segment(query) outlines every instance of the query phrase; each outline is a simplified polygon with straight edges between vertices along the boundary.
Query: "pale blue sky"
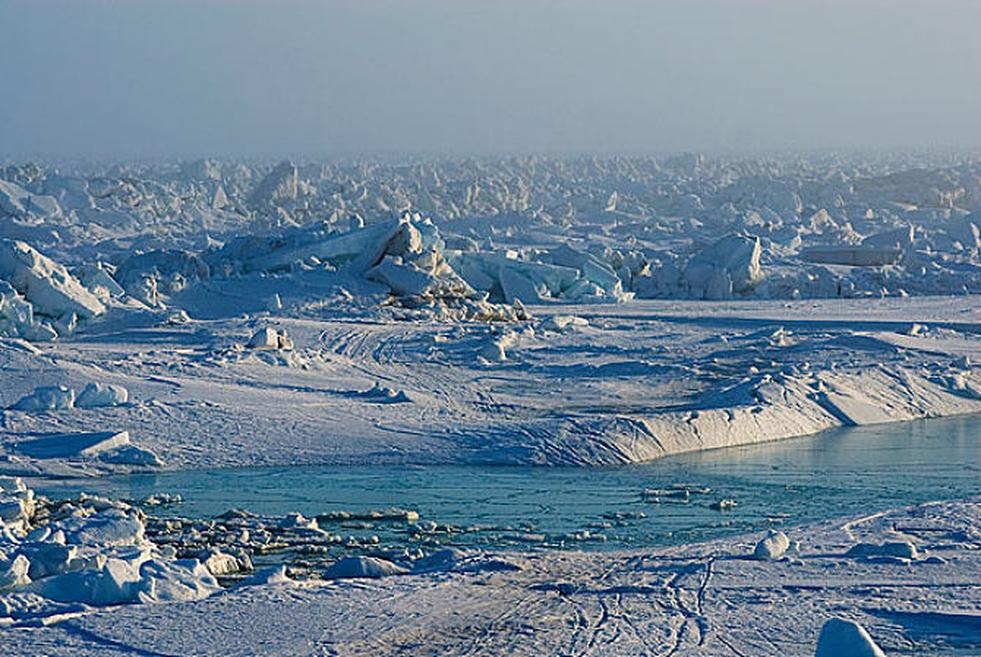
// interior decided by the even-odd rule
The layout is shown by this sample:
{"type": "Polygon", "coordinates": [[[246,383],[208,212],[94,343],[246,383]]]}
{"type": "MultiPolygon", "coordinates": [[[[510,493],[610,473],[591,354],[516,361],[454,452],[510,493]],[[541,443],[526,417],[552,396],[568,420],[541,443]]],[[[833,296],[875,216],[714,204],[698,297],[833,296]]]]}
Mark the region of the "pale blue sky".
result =
{"type": "Polygon", "coordinates": [[[334,0],[325,2],[281,0],[0,0],[0,156],[23,153],[60,156],[147,155],[330,155],[375,152],[492,153],[853,148],[981,147],[981,3],[970,0],[592,0],[334,0]]]}

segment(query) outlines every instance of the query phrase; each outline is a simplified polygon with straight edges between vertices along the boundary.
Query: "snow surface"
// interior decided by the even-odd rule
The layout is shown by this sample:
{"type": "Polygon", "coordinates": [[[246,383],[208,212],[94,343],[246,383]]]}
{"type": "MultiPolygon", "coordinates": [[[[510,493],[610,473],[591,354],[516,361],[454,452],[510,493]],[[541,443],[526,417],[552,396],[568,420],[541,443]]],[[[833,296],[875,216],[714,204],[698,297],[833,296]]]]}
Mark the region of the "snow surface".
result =
{"type": "MultiPolygon", "coordinates": [[[[981,412],[981,159],[963,156],[712,158],[689,154],[674,157],[528,158],[264,163],[210,160],[112,165],[10,165],[0,176],[0,475],[71,476],[175,468],[323,463],[431,463],[607,465],[809,434],[836,427],[981,412]]],[[[978,503],[970,501],[920,507],[847,522],[651,553],[459,555],[412,555],[419,568],[392,555],[363,555],[327,570],[350,580],[299,582],[280,570],[264,570],[227,591],[215,580],[251,570],[251,555],[193,541],[194,554],[147,540],[140,511],[112,500],[86,499],[55,510],[13,479],[0,477],[0,618],[17,627],[0,635],[0,654],[539,654],[812,655],[823,623],[834,617],[859,622],[886,653],[922,646],[978,650],[978,503]]],[[[260,531],[298,542],[323,529],[298,513],[260,531]]],[[[832,622],[828,642],[844,637],[832,622]]],[[[252,544],[241,534],[227,544],[252,544]]]]}
{"type": "MultiPolygon", "coordinates": [[[[981,342],[976,331],[981,315],[979,297],[749,302],[634,301],[627,304],[533,307],[530,321],[500,322],[394,320],[385,308],[297,309],[289,304],[309,293],[294,281],[275,286],[292,312],[263,310],[254,316],[172,321],[169,313],[143,313],[136,318],[104,319],[81,334],[27,349],[0,340],[0,360],[4,369],[0,406],[5,408],[0,445],[14,461],[0,461],[0,472],[102,472],[108,463],[37,461],[18,456],[11,447],[27,434],[128,431],[135,446],[151,450],[172,467],[372,462],[606,464],[647,460],[667,454],[809,434],[829,428],[981,411],[981,342]],[[18,402],[40,385],[82,390],[92,382],[127,390],[126,403],[83,408],[18,402]],[[256,331],[279,337],[288,333],[292,350],[246,348],[256,331]]],[[[246,289],[238,281],[182,297],[192,318],[204,307],[234,306],[246,289]]]]}

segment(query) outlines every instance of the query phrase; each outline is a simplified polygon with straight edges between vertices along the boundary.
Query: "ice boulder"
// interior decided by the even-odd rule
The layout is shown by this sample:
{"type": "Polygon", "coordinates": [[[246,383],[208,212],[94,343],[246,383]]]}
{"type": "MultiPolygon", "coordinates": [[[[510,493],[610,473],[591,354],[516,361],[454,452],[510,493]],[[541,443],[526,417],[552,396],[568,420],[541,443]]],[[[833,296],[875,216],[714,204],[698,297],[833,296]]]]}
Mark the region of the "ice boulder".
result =
{"type": "Polygon", "coordinates": [[[0,560],[0,592],[22,587],[30,584],[29,570],[31,565],[29,559],[20,553],[19,555],[9,560],[0,560]]]}
{"type": "Polygon", "coordinates": [[[216,548],[212,548],[201,555],[200,560],[211,574],[215,576],[223,576],[236,573],[243,569],[237,558],[230,554],[223,552],[216,548]]]}
{"type": "Polygon", "coordinates": [[[683,281],[691,293],[709,299],[724,299],[736,294],[744,294],[750,292],[764,278],[760,263],[762,248],[759,238],[736,234],[729,234],[689,259],[683,273],[683,281]]]}
{"type": "Polygon", "coordinates": [[[767,536],[757,543],[754,552],[754,557],[758,560],[776,560],[783,556],[790,547],[790,543],[788,537],[782,531],[770,530],[767,536]]]}
{"type": "Polygon", "coordinates": [[[76,407],[84,408],[109,407],[124,405],[128,403],[128,393],[127,389],[121,386],[112,384],[89,383],[78,396],[75,402],[76,407]]]}
{"type": "Polygon", "coordinates": [[[856,622],[839,618],[833,618],[824,623],[819,636],[815,657],[885,657],[885,653],[878,646],[864,628],[856,622]]]}
{"type": "Polygon", "coordinates": [[[10,407],[13,410],[32,412],[67,410],[75,407],[76,395],[74,390],[65,386],[43,386],[37,388],[32,392],[22,397],[10,407]]]}
{"type": "Polygon", "coordinates": [[[876,559],[883,558],[887,559],[914,560],[919,558],[919,554],[915,545],[907,541],[891,541],[880,544],[866,543],[859,543],[850,548],[846,554],[846,556],[858,558],[871,559],[876,559]]]}
{"type": "Polygon", "coordinates": [[[392,575],[403,574],[409,571],[404,568],[387,560],[376,557],[364,556],[355,556],[341,559],[330,566],[324,573],[324,578],[329,579],[365,578],[378,578],[392,575]]]}
{"type": "Polygon", "coordinates": [[[80,318],[89,318],[104,314],[105,308],[101,301],[86,288],[60,264],[45,256],[24,242],[5,239],[0,239],[0,278],[5,279],[32,304],[36,313],[52,317],[75,315],[80,318]]]}
{"type": "Polygon", "coordinates": [[[295,346],[285,330],[281,331],[271,327],[265,327],[255,332],[251,337],[247,346],[253,349],[267,349],[290,350],[295,346]]]}

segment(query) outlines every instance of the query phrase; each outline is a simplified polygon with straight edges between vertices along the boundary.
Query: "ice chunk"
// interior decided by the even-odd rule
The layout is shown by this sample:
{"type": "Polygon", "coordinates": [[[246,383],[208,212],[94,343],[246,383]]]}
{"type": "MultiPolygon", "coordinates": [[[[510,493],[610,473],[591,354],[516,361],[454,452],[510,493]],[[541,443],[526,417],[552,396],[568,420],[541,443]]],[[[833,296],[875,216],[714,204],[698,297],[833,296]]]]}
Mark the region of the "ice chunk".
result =
{"type": "Polygon", "coordinates": [[[754,557],[758,560],[775,560],[783,556],[790,546],[789,538],[782,531],[770,530],[767,536],[758,543],[754,550],[754,557]]]}
{"type": "Polygon", "coordinates": [[[82,408],[89,408],[125,405],[128,401],[128,391],[122,386],[111,384],[93,383],[89,383],[81,392],[75,402],[76,406],[82,408]]]}
{"type": "Polygon", "coordinates": [[[29,576],[29,572],[31,565],[29,559],[21,553],[10,560],[0,560],[0,592],[22,587],[30,584],[31,580],[29,576]]]}
{"type": "Polygon", "coordinates": [[[221,551],[216,548],[214,548],[201,555],[201,561],[210,573],[215,576],[222,576],[239,572],[242,568],[235,556],[221,551]]]}
{"type": "Polygon", "coordinates": [[[271,170],[258,184],[247,201],[251,207],[258,210],[267,209],[280,201],[297,199],[299,194],[299,182],[298,169],[292,162],[283,161],[271,170]]]}
{"type": "Polygon", "coordinates": [[[164,465],[163,461],[156,453],[151,450],[133,445],[125,445],[99,454],[99,460],[107,463],[120,465],[143,466],[160,467],[164,465]]]}
{"type": "Polygon", "coordinates": [[[0,239],[0,278],[5,279],[33,305],[35,312],[53,317],[59,317],[74,314],[82,318],[89,318],[100,315],[105,311],[104,305],[61,265],[48,258],[24,242],[0,239]]]}
{"type": "Polygon", "coordinates": [[[135,512],[123,509],[107,508],[89,516],[73,516],[53,523],[53,528],[64,532],[66,544],[84,545],[89,547],[132,546],[146,546],[145,528],[140,516],[135,512]]]}
{"type": "Polygon", "coordinates": [[[732,293],[739,294],[747,293],[763,280],[763,273],[760,266],[761,246],[759,238],[735,234],[731,234],[722,238],[690,259],[683,273],[684,282],[692,292],[705,298],[716,299],[728,298],[732,293]]]}
{"type": "Polygon", "coordinates": [[[915,545],[907,541],[893,541],[880,544],[864,543],[857,544],[848,550],[846,556],[868,559],[882,557],[911,560],[919,558],[918,550],[915,545]]]}
{"type": "Polygon", "coordinates": [[[839,618],[832,618],[825,622],[819,636],[815,657],[885,657],[884,653],[878,646],[864,628],[856,622],[839,618]]]}
{"type": "Polygon", "coordinates": [[[255,332],[249,340],[248,347],[255,349],[272,349],[291,350],[294,346],[292,341],[285,330],[281,331],[271,327],[265,327],[255,332]]]}
{"type": "Polygon", "coordinates": [[[30,559],[30,566],[29,575],[32,580],[67,572],[78,554],[78,547],[74,545],[65,545],[53,542],[24,543],[20,549],[30,559]]]}
{"type": "Polygon", "coordinates": [[[281,565],[265,567],[257,570],[250,576],[239,583],[240,586],[269,585],[290,583],[295,581],[288,576],[286,566],[281,564],[281,565]]]}
{"type": "Polygon", "coordinates": [[[21,398],[11,406],[11,409],[20,411],[33,412],[60,410],[67,410],[73,408],[76,400],[75,391],[64,386],[44,386],[37,388],[31,393],[21,398]]]}
{"type": "Polygon", "coordinates": [[[130,437],[127,431],[105,432],[50,434],[40,438],[16,443],[13,448],[19,453],[39,459],[89,457],[94,456],[129,445],[130,437]]]}
{"type": "Polygon", "coordinates": [[[390,561],[376,557],[364,556],[354,556],[341,559],[330,566],[324,573],[324,578],[329,579],[362,578],[374,578],[407,573],[406,569],[390,561]]]}

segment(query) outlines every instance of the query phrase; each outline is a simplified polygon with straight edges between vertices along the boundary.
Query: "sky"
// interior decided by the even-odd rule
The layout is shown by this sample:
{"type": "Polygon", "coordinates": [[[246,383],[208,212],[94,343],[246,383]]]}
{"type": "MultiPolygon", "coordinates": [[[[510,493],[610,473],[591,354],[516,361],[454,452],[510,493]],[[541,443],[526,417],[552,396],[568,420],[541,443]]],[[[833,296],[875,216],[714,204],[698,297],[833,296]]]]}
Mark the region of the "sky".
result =
{"type": "Polygon", "coordinates": [[[893,150],[981,147],[981,0],[955,0],[0,0],[0,157],[21,154],[55,157],[141,156],[333,156],[367,154],[637,153],[851,149],[893,150]]]}

